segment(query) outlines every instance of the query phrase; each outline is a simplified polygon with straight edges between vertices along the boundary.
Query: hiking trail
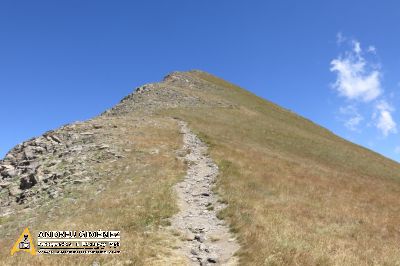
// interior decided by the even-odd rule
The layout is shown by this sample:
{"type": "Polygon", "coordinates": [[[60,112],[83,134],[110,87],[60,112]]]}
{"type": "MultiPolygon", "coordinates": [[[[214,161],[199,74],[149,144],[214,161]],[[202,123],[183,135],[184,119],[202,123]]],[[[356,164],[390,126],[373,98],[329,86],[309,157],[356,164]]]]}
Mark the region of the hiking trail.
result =
{"type": "Polygon", "coordinates": [[[218,175],[218,167],[209,156],[207,153],[207,145],[200,140],[188,127],[186,122],[179,121],[183,138],[183,149],[185,156],[181,159],[185,160],[188,166],[187,172],[183,181],[175,185],[174,188],[178,196],[178,205],[181,211],[173,217],[171,221],[172,228],[178,231],[185,237],[180,246],[180,250],[185,256],[189,258],[191,265],[238,265],[238,260],[233,254],[240,248],[234,235],[229,231],[229,227],[221,220],[217,218],[217,213],[227,205],[218,202],[218,197],[212,191],[215,179],[218,175]]]}

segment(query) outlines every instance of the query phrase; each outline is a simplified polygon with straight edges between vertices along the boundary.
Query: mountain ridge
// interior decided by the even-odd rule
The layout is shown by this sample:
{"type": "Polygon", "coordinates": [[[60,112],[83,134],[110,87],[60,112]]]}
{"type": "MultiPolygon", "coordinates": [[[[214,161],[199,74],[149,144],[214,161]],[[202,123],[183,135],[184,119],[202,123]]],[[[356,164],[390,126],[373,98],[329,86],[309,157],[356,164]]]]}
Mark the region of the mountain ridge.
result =
{"type": "MultiPolygon", "coordinates": [[[[166,264],[184,260],[174,249],[182,236],[177,236],[165,229],[169,219],[179,211],[172,188],[183,176],[185,165],[178,160],[182,142],[176,118],[186,122],[191,130],[209,147],[209,153],[220,169],[214,190],[228,206],[218,213],[218,217],[226,221],[237,236],[241,247],[237,253],[240,265],[271,264],[285,265],[302,264],[360,264],[376,262],[392,264],[399,260],[395,245],[400,239],[400,232],[395,228],[400,221],[394,214],[399,212],[400,164],[366,148],[343,139],[315,123],[239,87],[202,71],[171,72],[160,82],[143,85],[124,98],[114,107],[87,121],[69,124],[17,145],[0,162],[0,245],[9,245],[15,224],[33,227],[32,231],[40,229],[44,220],[56,222],[64,226],[120,226],[129,241],[125,243],[132,249],[123,256],[129,262],[139,264],[166,264]],[[69,211],[63,213],[57,211],[61,206],[69,211]],[[72,217],[81,217],[82,222],[74,221],[72,217]],[[119,217],[118,222],[110,217],[119,217]]],[[[116,262],[116,257],[100,259],[106,263],[116,262]]],[[[94,262],[91,258],[78,257],[88,263],[94,262]]],[[[58,258],[60,263],[69,264],[64,258],[58,258]]]]}

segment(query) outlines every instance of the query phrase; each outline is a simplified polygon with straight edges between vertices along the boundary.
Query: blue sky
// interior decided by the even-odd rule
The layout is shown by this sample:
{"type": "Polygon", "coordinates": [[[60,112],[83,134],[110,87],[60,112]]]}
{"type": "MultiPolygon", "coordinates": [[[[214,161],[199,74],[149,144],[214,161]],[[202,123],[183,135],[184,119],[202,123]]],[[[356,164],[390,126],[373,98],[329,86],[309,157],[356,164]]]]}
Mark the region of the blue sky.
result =
{"type": "Polygon", "coordinates": [[[400,110],[396,110],[400,100],[400,38],[399,15],[400,5],[399,1],[375,1],[367,0],[343,1],[251,1],[213,0],[191,1],[179,0],[161,1],[14,1],[2,0],[0,4],[0,90],[1,94],[0,158],[16,144],[66,123],[90,118],[109,108],[139,85],[159,80],[169,72],[176,70],[202,69],[233,82],[259,95],[308,118],[345,138],[374,150],[396,160],[400,160],[400,110]]]}

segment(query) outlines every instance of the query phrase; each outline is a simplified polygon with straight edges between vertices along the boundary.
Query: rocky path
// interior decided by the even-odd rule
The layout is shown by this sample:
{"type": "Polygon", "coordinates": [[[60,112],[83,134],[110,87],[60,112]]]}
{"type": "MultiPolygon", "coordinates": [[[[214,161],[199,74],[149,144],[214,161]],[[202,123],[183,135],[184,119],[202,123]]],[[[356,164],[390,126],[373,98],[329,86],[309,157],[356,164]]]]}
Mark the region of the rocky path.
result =
{"type": "Polygon", "coordinates": [[[215,215],[226,206],[218,202],[218,197],[213,193],[212,189],[214,181],[218,173],[218,167],[207,154],[207,146],[193,133],[190,130],[185,122],[180,121],[181,131],[183,135],[184,146],[183,150],[185,153],[184,159],[188,165],[187,173],[183,181],[177,184],[175,188],[179,198],[178,203],[181,211],[172,219],[172,227],[185,237],[180,246],[180,251],[189,258],[191,265],[237,265],[237,258],[233,254],[238,250],[239,246],[234,236],[230,233],[227,225],[215,215]]]}

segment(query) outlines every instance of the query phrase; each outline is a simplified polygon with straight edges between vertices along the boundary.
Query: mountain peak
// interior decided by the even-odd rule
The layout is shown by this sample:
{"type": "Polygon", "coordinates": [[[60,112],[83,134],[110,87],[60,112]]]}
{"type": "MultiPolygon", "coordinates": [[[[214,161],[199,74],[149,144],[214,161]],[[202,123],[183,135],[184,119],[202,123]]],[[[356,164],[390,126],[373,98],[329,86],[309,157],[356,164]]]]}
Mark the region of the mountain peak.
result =
{"type": "MultiPolygon", "coordinates": [[[[144,265],[154,265],[155,253],[165,254],[160,265],[183,265],[189,259],[199,262],[221,263],[238,249],[239,258],[251,265],[264,264],[267,257],[272,264],[334,264],[338,261],[356,265],[365,263],[365,242],[371,247],[369,254],[371,261],[391,265],[398,261],[398,245],[400,237],[393,228],[399,224],[399,214],[400,165],[371,151],[344,140],[310,121],[206,72],[196,71],[172,72],[161,81],[140,86],[115,106],[101,115],[87,121],[69,124],[17,145],[0,162],[0,218],[0,233],[4,246],[11,246],[16,240],[8,237],[17,223],[28,221],[31,229],[38,231],[57,226],[68,230],[97,229],[107,226],[122,232],[126,246],[135,245],[134,252],[127,248],[122,257],[144,265]],[[335,250],[321,257],[327,242],[335,250]],[[220,217],[233,228],[221,227],[220,217]],[[329,258],[334,253],[341,257],[329,258]],[[174,243],[172,248],[164,243],[174,243]],[[240,238],[240,246],[235,243],[240,238]]],[[[0,254],[0,260],[15,264],[12,257],[0,254]]],[[[79,264],[82,257],[69,257],[71,264],[79,264]]]]}

